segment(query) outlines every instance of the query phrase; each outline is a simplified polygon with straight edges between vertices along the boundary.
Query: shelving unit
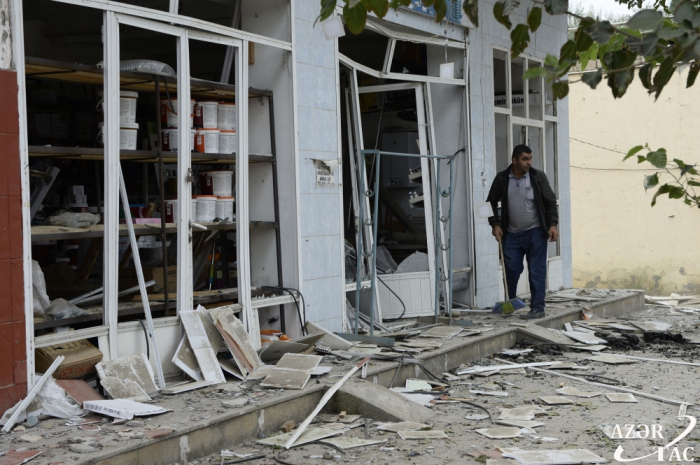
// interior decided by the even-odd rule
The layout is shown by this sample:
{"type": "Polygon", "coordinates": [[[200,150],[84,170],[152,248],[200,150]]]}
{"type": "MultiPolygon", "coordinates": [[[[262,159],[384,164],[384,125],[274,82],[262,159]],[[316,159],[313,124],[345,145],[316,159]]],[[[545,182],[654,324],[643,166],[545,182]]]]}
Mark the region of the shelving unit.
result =
{"type": "MultiPolygon", "coordinates": [[[[104,71],[96,66],[27,57],[25,65],[27,79],[43,79],[98,86],[102,87],[104,83],[104,71]]],[[[274,221],[249,221],[249,229],[274,229],[276,242],[278,286],[282,287],[281,241],[279,223],[279,208],[273,102],[272,91],[248,88],[248,98],[268,98],[270,113],[270,141],[271,153],[260,153],[248,154],[248,163],[270,163],[272,171],[272,186],[274,198],[274,221]]],[[[120,89],[174,97],[177,92],[177,77],[137,72],[120,71],[120,89]]],[[[103,238],[105,226],[100,224],[89,228],[72,228],[57,226],[35,226],[31,228],[32,242],[103,238]]],[[[85,161],[103,161],[105,150],[101,148],[53,146],[35,146],[28,147],[29,158],[48,158],[85,161]]],[[[196,99],[234,100],[237,94],[235,85],[190,78],[191,97],[196,99]]],[[[148,150],[120,150],[120,162],[153,163],[162,169],[164,164],[174,164],[178,162],[177,152],[164,152],[148,150]]],[[[207,292],[206,296],[194,292],[194,305],[227,301],[238,297],[238,289],[230,286],[228,260],[221,260],[221,267],[224,289],[207,292]]],[[[67,320],[35,322],[35,328],[43,330],[58,326],[103,320],[104,309],[100,306],[86,308],[89,314],[67,320]]],[[[237,154],[202,153],[191,152],[191,165],[236,165],[237,154]]],[[[161,236],[164,242],[166,235],[177,233],[177,223],[164,224],[134,224],[135,236],[161,236]]],[[[166,286],[165,293],[158,298],[150,299],[152,311],[167,311],[175,306],[176,293],[168,291],[166,286]]],[[[194,234],[203,237],[213,231],[237,231],[237,222],[221,223],[200,223],[208,229],[204,231],[195,230],[194,234]]],[[[283,305],[294,301],[290,295],[253,300],[253,309],[269,306],[283,305]]],[[[140,302],[120,302],[118,312],[119,317],[143,314],[143,308],[140,302]]],[[[119,225],[119,236],[128,236],[127,224],[119,225]]],[[[221,256],[228,256],[227,240],[221,242],[221,256]]],[[[284,312],[281,310],[281,322],[284,329],[284,312]]],[[[235,304],[239,312],[243,305],[235,304]]],[[[157,121],[161,116],[157,113],[155,117],[157,121]]],[[[168,264],[164,263],[164,275],[168,264]]],[[[43,108],[36,111],[51,111],[43,108]]],[[[250,252],[241,250],[237,254],[250,252]]],[[[247,202],[247,197],[239,200],[247,202]]]]}

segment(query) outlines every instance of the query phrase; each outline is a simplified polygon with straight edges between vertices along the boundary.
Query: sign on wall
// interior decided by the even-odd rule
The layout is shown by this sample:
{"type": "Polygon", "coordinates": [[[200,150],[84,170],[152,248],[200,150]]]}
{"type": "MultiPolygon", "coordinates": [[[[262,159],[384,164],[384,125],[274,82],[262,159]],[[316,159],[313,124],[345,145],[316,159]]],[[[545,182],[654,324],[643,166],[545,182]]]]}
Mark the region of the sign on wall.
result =
{"type": "MultiPolygon", "coordinates": [[[[447,5],[446,20],[458,24],[465,26],[469,26],[470,24],[467,18],[464,16],[462,8],[462,0],[446,0],[447,5]]],[[[415,12],[433,17],[437,16],[436,15],[434,7],[425,7],[420,0],[411,0],[411,5],[404,8],[415,12]]]]}

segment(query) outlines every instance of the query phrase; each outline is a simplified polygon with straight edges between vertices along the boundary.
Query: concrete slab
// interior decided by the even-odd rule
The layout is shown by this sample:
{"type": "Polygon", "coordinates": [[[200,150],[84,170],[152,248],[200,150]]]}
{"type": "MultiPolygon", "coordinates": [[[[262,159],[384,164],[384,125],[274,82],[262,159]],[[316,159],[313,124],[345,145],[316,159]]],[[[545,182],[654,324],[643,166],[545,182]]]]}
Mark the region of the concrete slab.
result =
{"type": "Polygon", "coordinates": [[[558,344],[563,344],[567,345],[575,343],[575,341],[558,332],[552,331],[546,328],[544,328],[535,324],[531,324],[526,327],[518,327],[517,329],[524,335],[537,340],[558,344]]]}
{"type": "MultiPolygon", "coordinates": [[[[343,430],[333,430],[316,427],[308,427],[300,436],[294,444],[294,446],[297,446],[305,444],[341,434],[343,430]]],[[[294,434],[294,432],[290,432],[256,441],[257,444],[282,447],[294,434]]]]}
{"type": "Polygon", "coordinates": [[[435,430],[431,430],[429,431],[399,431],[398,433],[401,438],[405,440],[414,440],[437,439],[448,439],[448,437],[443,431],[435,430]]]}
{"type": "Polygon", "coordinates": [[[275,368],[263,381],[260,385],[262,387],[282,389],[303,389],[310,378],[310,371],[281,368],[275,368]]]}
{"type": "Polygon", "coordinates": [[[120,358],[113,360],[100,362],[96,366],[96,370],[101,380],[107,377],[116,377],[123,380],[129,379],[135,382],[142,388],[145,393],[150,394],[159,390],[154,381],[154,377],[151,365],[146,358],[145,354],[139,354],[120,358]]]}
{"type": "Polygon", "coordinates": [[[434,412],[427,408],[406,399],[399,394],[379,385],[370,382],[356,381],[351,379],[341,387],[328,404],[328,408],[336,412],[345,410],[349,413],[359,413],[368,418],[372,418],[376,421],[393,422],[407,421],[426,422],[435,416],[434,412]]]}
{"type": "Polygon", "coordinates": [[[491,428],[486,428],[474,430],[478,433],[482,435],[491,439],[505,439],[518,437],[522,435],[522,428],[516,427],[495,427],[491,428]]]}
{"type": "Polygon", "coordinates": [[[308,355],[289,353],[284,354],[276,365],[276,368],[284,368],[308,371],[313,371],[319,364],[323,357],[316,355],[308,355]]]}
{"type": "Polygon", "coordinates": [[[618,403],[637,403],[638,401],[633,394],[627,393],[606,393],[605,395],[607,399],[611,402],[618,403]]]}

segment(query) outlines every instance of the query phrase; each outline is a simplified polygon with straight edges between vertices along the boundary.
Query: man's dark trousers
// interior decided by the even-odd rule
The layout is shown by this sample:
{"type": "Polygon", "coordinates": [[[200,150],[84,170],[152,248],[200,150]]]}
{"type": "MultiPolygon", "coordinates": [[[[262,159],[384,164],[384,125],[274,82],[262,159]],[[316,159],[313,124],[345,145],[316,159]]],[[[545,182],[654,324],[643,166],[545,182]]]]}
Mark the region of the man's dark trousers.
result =
{"type": "Polygon", "coordinates": [[[546,281],[546,273],[548,250],[547,244],[548,236],[540,226],[529,230],[515,233],[505,232],[502,241],[509,298],[512,299],[516,298],[518,281],[524,269],[523,262],[523,257],[527,258],[531,299],[530,307],[532,312],[543,312],[545,307],[546,281]]]}

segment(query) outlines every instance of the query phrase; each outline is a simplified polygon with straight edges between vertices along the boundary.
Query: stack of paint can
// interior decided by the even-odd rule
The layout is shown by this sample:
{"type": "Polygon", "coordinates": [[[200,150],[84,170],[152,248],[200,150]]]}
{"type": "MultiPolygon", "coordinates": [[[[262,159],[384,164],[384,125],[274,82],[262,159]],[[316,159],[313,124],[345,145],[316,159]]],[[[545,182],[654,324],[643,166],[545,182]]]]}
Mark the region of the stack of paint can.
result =
{"type": "Polygon", "coordinates": [[[221,219],[228,218],[228,221],[235,221],[235,199],[233,195],[233,170],[201,171],[199,184],[201,195],[196,196],[198,204],[197,213],[197,221],[206,222],[213,222],[216,218],[221,219]]]}
{"type": "MultiPolygon", "coordinates": [[[[161,112],[161,133],[162,147],[164,151],[177,151],[179,147],[178,109],[178,102],[177,98],[167,98],[161,98],[160,104],[161,112]]],[[[195,129],[192,129],[194,122],[194,118],[195,100],[190,98],[190,150],[194,149],[195,137],[195,129]]]]}

